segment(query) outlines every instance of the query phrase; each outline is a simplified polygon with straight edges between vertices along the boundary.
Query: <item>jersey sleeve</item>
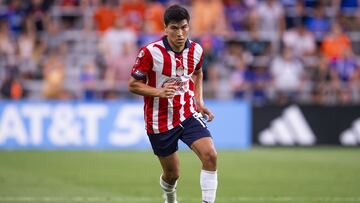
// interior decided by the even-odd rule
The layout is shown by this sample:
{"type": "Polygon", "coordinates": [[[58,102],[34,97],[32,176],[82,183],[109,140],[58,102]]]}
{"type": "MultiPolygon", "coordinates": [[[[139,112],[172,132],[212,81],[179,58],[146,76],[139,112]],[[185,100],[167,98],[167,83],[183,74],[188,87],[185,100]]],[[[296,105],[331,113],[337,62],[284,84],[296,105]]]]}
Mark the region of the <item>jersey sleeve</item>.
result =
{"type": "Polygon", "coordinates": [[[152,56],[150,52],[147,48],[142,48],[139,52],[134,65],[131,72],[131,76],[134,78],[138,80],[146,80],[147,75],[150,71],[151,70],[153,65],[153,61],[152,56]]]}
{"type": "Polygon", "coordinates": [[[204,50],[202,53],[199,61],[195,68],[195,70],[197,70],[201,69],[203,62],[204,54],[204,50]]]}

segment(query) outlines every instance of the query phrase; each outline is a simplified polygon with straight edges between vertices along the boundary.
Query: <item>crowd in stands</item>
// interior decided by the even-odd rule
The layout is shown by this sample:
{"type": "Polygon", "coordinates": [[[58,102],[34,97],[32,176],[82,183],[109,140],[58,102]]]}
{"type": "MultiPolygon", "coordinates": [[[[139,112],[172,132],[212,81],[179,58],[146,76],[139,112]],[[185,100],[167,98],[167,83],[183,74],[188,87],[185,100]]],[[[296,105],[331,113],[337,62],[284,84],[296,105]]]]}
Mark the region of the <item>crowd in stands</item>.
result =
{"type": "Polygon", "coordinates": [[[163,34],[164,28],[162,17],[167,6],[176,3],[183,5],[191,12],[191,39],[201,44],[205,52],[203,68],[205,97],[219,99],[241,99],[249,101],[255,105],[293,103],[327,105],[360,104],[360,0],[179,0],[175,1],[167,0],[152,1],[148,0],[0,0],[0,99],[82,99],[87,100],[135,98],[127,90],[127,82],[139,48],[150,42],[160,39],[163,34]]]}

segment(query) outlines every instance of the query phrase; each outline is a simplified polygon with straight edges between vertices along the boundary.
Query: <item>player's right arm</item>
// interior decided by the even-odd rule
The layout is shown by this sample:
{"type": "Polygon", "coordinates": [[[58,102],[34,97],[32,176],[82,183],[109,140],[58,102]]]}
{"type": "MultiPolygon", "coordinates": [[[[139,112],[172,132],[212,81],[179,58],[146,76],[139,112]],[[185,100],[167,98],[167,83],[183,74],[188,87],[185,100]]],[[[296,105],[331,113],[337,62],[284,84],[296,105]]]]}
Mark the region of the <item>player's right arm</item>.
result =
{"type": "Polygon", "coordinates": [[[175,94],[176,90],[176,86],[173,84],[166,85],[162,88],[156,88],[149,86],[142,80],[138,80],[133,77],[132,76],[129,80],[128,85],[129,91],[136,94],[144,96],[156,97],[165,98],[173,98],[175,94]]]}
{"type": "Polygon", "coordinates": [[[142,48],[139,53],[134,66],[131,72],[131,76],[128,82],[128,88],[130,92],[140,95],[145,96],[165,98],[173,98],[175,94],[176,90],[176,86],[170,83],[165,85],[161,88],[157,88],[147,85],[146,82],[149,78],[148,77],[148,72],[150,72],[153,66],[153,59],[151,54],[148,49],[142,48]]]}

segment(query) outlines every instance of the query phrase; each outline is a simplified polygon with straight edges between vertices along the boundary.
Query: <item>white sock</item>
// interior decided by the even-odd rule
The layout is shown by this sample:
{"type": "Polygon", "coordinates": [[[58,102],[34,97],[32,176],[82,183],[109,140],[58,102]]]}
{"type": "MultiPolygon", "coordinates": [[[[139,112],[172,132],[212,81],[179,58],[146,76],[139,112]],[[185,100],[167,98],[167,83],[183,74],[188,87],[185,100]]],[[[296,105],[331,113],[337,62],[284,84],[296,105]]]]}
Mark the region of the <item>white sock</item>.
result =
{"type": "Polygon", "coordinates": [[[218,183],[217,178],[217,171],[211,171],[201,170],[200,178],[200,182],[202,193],[202,202],[205,203],[214,203],[216,198],[216,192],[218,183]]]}
{"type": "Polygon", "coordinates": [[[161,174],[160,179],[160,185],[162,189],[166,200],[165,202],[168,203],[177,203],[176,194],[176,190],[177,180],[174,185],[169,184],[164,181],[161,174]]]}

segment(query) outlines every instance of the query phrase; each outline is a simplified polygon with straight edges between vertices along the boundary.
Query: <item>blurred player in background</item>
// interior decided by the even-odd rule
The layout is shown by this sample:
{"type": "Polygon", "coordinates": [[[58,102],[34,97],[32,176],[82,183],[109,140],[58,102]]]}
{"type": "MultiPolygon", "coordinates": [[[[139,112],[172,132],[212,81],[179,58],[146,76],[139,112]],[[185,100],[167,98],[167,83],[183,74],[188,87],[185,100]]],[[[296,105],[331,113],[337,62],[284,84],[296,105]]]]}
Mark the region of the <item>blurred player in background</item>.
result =
{"type": "Polygon", "coordinates": [[[166,35],[161,39],[142,48],[139,53],[131,73],[132,76],[129,81],[129,90],[134,93],[144,96],[144,111],[147,133],[155,155],[158,156],[163,172],[160,178],[160,185],[164,193],[165,199],[165,203],[177,203],[176,194],[177,181],[179,177],[179,169],[180,165],[177,151],[179,139],[189,146],[197,155],[202,163],[202,169],[200,175],[200,183],[202,191],[202,203],[211,203],[215,202],[217,183],[217,154],[212,139],[211,135],[206,125],[205,120],[209,121],[213,120],[214,116],[205,106],[203,99],[202,87],[203,77],[202,69],[203,51],[202,47],[198,44],[188,39],[190,17],[188,11],[184,8],[178,5],[173,5],[166,9],[164,15],[165,31],[166,35]]]}

